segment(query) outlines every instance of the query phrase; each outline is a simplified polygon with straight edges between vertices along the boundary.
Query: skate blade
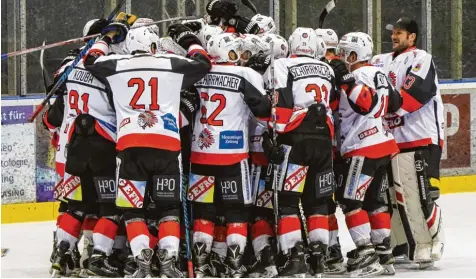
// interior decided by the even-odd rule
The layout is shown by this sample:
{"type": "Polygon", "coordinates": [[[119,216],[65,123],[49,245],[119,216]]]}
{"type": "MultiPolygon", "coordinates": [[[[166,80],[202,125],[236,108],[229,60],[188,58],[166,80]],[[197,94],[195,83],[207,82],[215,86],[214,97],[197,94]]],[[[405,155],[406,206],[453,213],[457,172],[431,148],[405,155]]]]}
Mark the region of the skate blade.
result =
{"type": "Polygon", "coordinates": [[[345,266],[342,264],[338,265],[335,265],[330,268],[325,268],[324,273],[326,276],[341,275],[345,273],[347,271],[345,266]]]}
{"type": "Polygon", "coordinates": [[[357,270],[350,272],[350,277],[353,278],[362,278],[376,276],[380,275],[385,272],[385,270],[378,262],[373,264],[372,264],[362,269],[357,270]]]}
{"type": "MultiPolygon", "coordinates": [[[[296,274],[289,276],[280,276],[277,278],[306,278],[306,273],[301,273],[303,274],[296,274]]],[[[310,277],[312,276],[307,276],[310,277]]]]}
{"type": "Polygon", "coordinates": [[[258,277],[262,278],[276,278],[278,275],[277,267],[275,266],[268,266],[270,267],[265,267],[265,271],[258,277]]]}
{"type": "Polygon", "coordinates": [[[383,271],[382,275],[390,276],[395,275],[396,271],[395,272],[395,268],[393,264],[390,264],[386,265],[381,265],[384,269],[384,273],[383,271]]]}

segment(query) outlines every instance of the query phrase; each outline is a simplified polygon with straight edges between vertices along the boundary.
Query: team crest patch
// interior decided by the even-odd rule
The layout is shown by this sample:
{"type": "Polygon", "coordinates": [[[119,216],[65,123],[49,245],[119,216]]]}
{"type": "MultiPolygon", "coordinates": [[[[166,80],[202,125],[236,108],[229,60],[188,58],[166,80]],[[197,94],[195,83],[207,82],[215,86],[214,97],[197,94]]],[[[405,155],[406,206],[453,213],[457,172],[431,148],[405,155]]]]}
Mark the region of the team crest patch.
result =
{"type": "Polygon", "coordinates": [[[414,72],[418,72],[421,68],[421,64],[419,62],[413,69],[414,72]]]}
{"type": "Polygon", "coordinates": [[[302,36],[304,38],[308,38],[308,34],[307,33],[303,33],[302,36]]]}
{"type": "Polygon", "coordinates": [[[332,34],[332,32],[331,31],[327,31],[327,34],[331,36],[332,34]]]}
{"type": "Polygon", "coordinates": [[[389,72],[389,77],[391,81],[393,86],[396,86],[396,74],[392,71],[389,72]]]}
{"type": "Polygon", "coordinates": [[[153,112],[147,110],[141,113],[140,114],[138,118],[138,125],[145,130],[146,128],[150,128],[154,126],[157,122],[158,124],[158,120],[156,116],[153,112]]]}
{"type": "Polygon", "coordinates": [[[212,146],[211,145],[215,143],[215,140],[211,131],[206,128],[199,134],[198,139],[198,145],[202,151],[204,148],[208,148],[212,146]]]}

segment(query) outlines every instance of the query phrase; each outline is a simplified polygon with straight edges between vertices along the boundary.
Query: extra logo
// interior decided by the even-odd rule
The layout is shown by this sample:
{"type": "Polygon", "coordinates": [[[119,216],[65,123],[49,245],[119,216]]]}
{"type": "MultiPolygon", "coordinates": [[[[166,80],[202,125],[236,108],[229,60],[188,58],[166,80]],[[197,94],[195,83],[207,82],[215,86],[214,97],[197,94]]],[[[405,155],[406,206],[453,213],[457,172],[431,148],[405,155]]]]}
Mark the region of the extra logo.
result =
{"type": "Polygon", "coordinates": [[[396,82],[397,78],[395,73],[392,71],[389,72],[389,77],[393,86],[395,87],[396,86],[396,82]]]}
{"type": "Polygon", "coordinates": [[[303,33],[302,36],[304,38],[308,38],[309,35],[307,33],[303,33]]]}
{"type": "Polygon", "coordinates": [[[129,117],[126,118],[121,121],[119,129],[120,129],[128,124],[132,123],[131,122],[129,117]]]}
{"type": "Polygon", "coordinates": [[[208,148],[212,146],[215,142],[214,136],[213,135],[210,130],[209,131],[206,127],[199,135],[198,138],[198,145],[202,151],[204,148],[208,148]]]}
{"type": "Polygon", "coordinates": [[[359,134],[358,135],[359,139],[362,140],[367,137],[371,136],[378,133],[378,128],[375,126],[371,128],[362,132],[359,134]]]}
{"type": "Polygon", "coordinates": [[[139,114],[138,119],[138,125],[145,130],[146,128],[150,128],[154,126],[157,122],[158,124],[158,120],[156,116],[153,112],[147,110],[139,114]]]}
{"type": "Polygon", "coordinates": [[[416,160],[415,163],[415,167],[417,172],[419,172],[423,171],[424,167],[424,164],[422,160],[416,160]]]}
{"type": "Polygon", "coordinates": [[[419,63],[416,65],[415,66],[412,70],[415,72],[418,72],[421,68],[422,64],[421,66],[421,63],[419,63]]]}
{"type": "Polygon", "coordinates": [[[404,119],[401,117],[393,117],[391,118],[385,118],[386,125],[389,129],[393,129],[402,126],[404,126],[404,119]]]}

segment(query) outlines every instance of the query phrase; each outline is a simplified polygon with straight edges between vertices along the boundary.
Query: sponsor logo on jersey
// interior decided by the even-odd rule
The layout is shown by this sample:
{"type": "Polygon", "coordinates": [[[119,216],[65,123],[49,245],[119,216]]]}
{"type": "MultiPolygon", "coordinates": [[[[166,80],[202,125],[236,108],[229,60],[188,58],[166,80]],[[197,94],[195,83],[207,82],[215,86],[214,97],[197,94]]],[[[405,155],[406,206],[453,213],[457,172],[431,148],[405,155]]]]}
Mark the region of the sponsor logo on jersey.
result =
{"type": "Polygon", "coordinates": [[[294,66],[296,67],[291,67],[289,70],[295,79],[298,78],[309,76],[320,76],[329,79],[331,78],[331,74],[328,66],[327,65],[315,64],[303,64],[305,65],[294,66]]]}
{"type": "Polygon", "coordinates": [[[288,170],[288,172],[292,172],[291,173],[287,175],[287,177],[285,181],[284,188],[287,191],[293,191],[296,186],[300,186],[304,181],[305,180],[308,168],[307,166],[299,166],[293,170],[288,170]]]}
{"type": "Polygon", "coordinates": [[[419,63],[416,65],[415,66],[413,69],[414,72],[418,72],[421,68],[422,64],[421,66],[421,63],[419,63]]]}
{"type": "Polygon", "coordinates": [[[388,126],[389,129],[393,129],[402,126],[404,126],[404,118],[402,117],[394,117],[390,118],[385,118],[386,126],[388,126]]]}
{"type": "Polygon", "coordinates": [[[59,196],[65,197],[67,196],[78,188],[81,184],[80,178],[77,176],[70,176],[68,177],[67,177],[62,186],[62,189],[59,189],[63,191],[63,193],[59,196]]]}
{"type": "Polygon", "coordinates": [[[209,73],[201,80],[194,85],[199,86],[210,86],[223,88],[228,89],[238,90],[240,85],[241,79],[240,79],[236,77],[224,74],[209,73]]]}
{"type": "Polygon", "coordinates": [[[126,118],[121,121],[119,129],[120,129],[128,124],[132,123],[131,122],[129,117],[126,118]]]}
{"type": "Polygon", "coordinates": [[[244,147],[244,135],[243,131],[221,131],[219,135],[219,148],[222,149],[240,149],[244,147]]]}
{"type": "Polygon", "coordinates": [[[378,133],[378,128],[375,126],[371,128],[362,132],[358,135],[359,139],[362,140],[367,137],[371,136],[378,133]]]}
{"type": "Polygon", "coordinates": [[[166,115],[161,116],[161,118],[164,124],[164,129],[172,131],[177,133],[178,132],[178,128],[176,118],[170,113],[164,114],[166,115]]]}
{"type": "Polygon", "coordinates": [[[214,186],[215,179],[214,176],[204,176],[198,181],[192,185],[191,186],[188,192],[188,199],[193,201],[194,200],[195,200],[205,193],[214,186]]]}
{"type": "Polygon", "coordinates": [[[254,143],[255,142],[260,142],[261,140],[261,136],[255,135],[256,136],[251,136],[250,138],[250,142],[254,143]]]}
{"type": "Polygon", "coordinates": [[[125,179],[119,179],[119,188],[124,196],[134,208],[142,208],[143,204],[144,198],[141,193],[141,189],[145,189],[145,186],[146,182],[144,181],[133,181],[125,179]]]}
{"type": "Polygon", "coordinates": [[[389,77],[393,86],[396,86],[396,78],[397,80],[396,74],[392,71],[389,72],[389,77]]]}
{"type": "Polygon", "coordinates": [[[157,122],[158,124],[158,120],[156,116],[153,112],[147,110],[139,114],[138,119],[138,125],[145,130],[146,128],[150,128],[154,126],[157,122]]]}
{"type": "Polygon", "coordinates": [[[213,135],[210,130],[209,131],[206,127],[199,135],[198,138],[198,145],[202,151],[204,148],[208,148],[212,146],[215,142],[214,136],[213,135]]]}

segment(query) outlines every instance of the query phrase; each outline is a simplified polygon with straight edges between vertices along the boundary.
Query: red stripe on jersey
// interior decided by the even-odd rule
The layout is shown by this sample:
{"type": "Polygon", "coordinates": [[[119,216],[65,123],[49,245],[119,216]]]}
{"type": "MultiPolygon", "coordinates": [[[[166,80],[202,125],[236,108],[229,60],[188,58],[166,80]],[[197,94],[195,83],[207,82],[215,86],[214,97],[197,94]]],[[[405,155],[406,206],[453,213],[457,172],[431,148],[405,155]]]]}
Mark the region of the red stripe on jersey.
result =
{"type": "Polygon", "coordinates": [[[361,90],[358,94],[358,96],[356,99],[356,105],[361,108],[364,112],[369,112],[372,106],[372,100],[373,95],[370,88],[369,87],[364,85],[361,90]]]}
{"type": "Polygon", "coordinates": [[[247,237],[248,224],[246,223],[228,223],[227,226],[227,233],[226,231],[227,236],[234,234],[238,234],[242,236],[247,237]]]}
{"type": "Polygon", "coordinates": [[[399,149],[408,149],[422,146],[426,146],[432,144],[432,142],[431,138],[426,138],[422,139],[408,142],[398,143],[397,144],[399,149]]]}
{"type": "Polygon", "coordinates": [[[332,111],[337,111],[339,107],[339,99],[334,99],[336,100],[331,101],[329,105],[332,111]]]}
{"type": "Polygon", "coordinates": [[[299,218],[296,216],[288,216],[279,220],[278,230],[278,234],[281,235],[292,232],[301,230],[301,224],[299,218]]]}
{"type": "Polygon", "coordinates": [[[219,154],[205,153],[192,151],[191,158],[190,156],[190,161],[193,163],[207,165],[231,165],[240,162],[245,159],[249,158],[249,153],[227,154],[219,154]]]}
{"type": "Polygon", "coordinates": [[[343,155],[344,158],[348,158],[356,156],[362,156],[368,158],[375,159],[390,155],[392,156],[399,153],[399,149],[394,139],[377,144],[368,146],[354,150],[343,155]]]}
{"type": "Polygon", "coordinates": [[[114,240],[116,237],[118,229],[118,225],[116,223],[109,219],[105,218],[101,218],[97,223],[95,227],[94,228],[94,233],[98,233],[107,237],[110,239],[114,240]]]}
{"type": "Polygon", "coordinates": [[[98,121],[95,121],[95,128],[98,134],[102,136],[104,138],[112,142],[116,142],[115,141],[105,130],[99,123],[98,121]]]}
{"type": "Polygon", "coordinates": [[[335,214],[331,215],[330,215],[328,219],[329,226],[329,230],[331,231],[335,231],[338,230],[338,226],[337,217],[336,219],[335,214]]]}
{"type": "Polygon", "coordinates": [[[81,228],[81,221],[77,219],[68,213],[64,213],[62,218],[61,219],[59,224],[59,228],[60,228],[69,234],[77,238],[79,238],[79,236],[81,228]]]}
{"type": "Polygon", "coordinates": [[[330,138],[333,139],[334,137],[334,125],[332,120],[330,116],[327,116],[326,119],[326,124],[328,125],[330,133],[330,138]]]}
{"type": "Polygon", "coordinates": [[[353,228],[357,227],[361,225],[369,223],[369,218],[367,212],[363,210],[359,209],[357,212],[351,215],[347,215],[346,218],[347,227],[350,229],[353,228]]]}
{"type": "Polygon", "coordinates": [[[251,154],[252,164],[256,165],[257,166],[264,166],[268,165],[269,162],[267,158],[264,153],[265,152],[252,152],[251,154]]]}
{"type": "Polygon", "coordinates": [[[418,101],[411,95],[406,91],[404,89],[400,89],[400,94],[402,97],[402,104],[401,108],[410,113],[415,111],[422,107],[422,104],[418,101]]]}
{"type": "Polygon", "coordinates": [[[385,212],[380,212],[382,213],[379,213],[372,215],[369,216],[369,219],[371,227],[372,230],[381,229],[391,229],[391,219],[390,214],[385,212]]]}
{"type": "Polygon", "coordinates": [[[55,127],[51,124],[49,123],[47,117],[48,119],[48,111],[46,111],[43,115],[43,122],[47,128],[51,131],[55,130],[55,127]]]}
{"type": "Polygon", "coordinates": [[[269,222],[265,220],[260,220],[258,221],[252,225],[251,229],[252,229],[251,235],[253,240],[260,236],[264,235],[268,235],[272,237],[274,236],[274,232],[269,222]]]}
{"type": "Polygon", "coordinates": [[[211,236],[213,236],[214,232],[214,226],[215,226],[213,222],[203,219],[194,220],[193,231],[197,232],[201,232],[207,234],[211,236]]]}
{"type": "Polygon", "coordinates": [[[136,221],[128,223],[126,225],[127,236],[130,243],[134,238],[138,236],[143,235],[149,236],[150,234],[148,229],[147,226],[144,221],[136,221]]]}
{"type": "Polygon", "coordinates": [[[64,177],[65,169],[65,165],[64,163],[56,162],[56,171],[60,177],[64,177]]]}
{"type": "Polygon", "coordinates": [[[159,233],[158,234],[158,239],[160,240],[168,236],[174,236],[178,238],[180,238],[180,225],[178,222],[172,221],[167,221],[159,224],[158,229],[159,233]]]}
{"type": "Polygon", "coordinates": [[[214,227],[214,241],[221,242],[226,242],[227,229],[226,226],[218,225],[214,227]]]}
{"type": "Polygon", "coordinates": [[[119,138],[116,145],[116,149],[119,151],[132,147],[143,147],[154,148],[172,151],[180,151],[181,147],[180,141],[177,139],[169,136],[157,134],[152,134],[145,133],[141,134],[131,134],[125,135],[119,138]]]}
{"type": "Polygon", "coordinates": [[[281,124],[286,124],[289,122],[293,112],[293,110],[288,108],[284,108],[276,107],[276,123],[281,124]]]}
{"type": "Polygon", "coordinates": [[[308,231],[312,231],[318,229],[322,229],[329,230],[329,224],[328,217],[326,216],[321,216],[323,215],[319,216],[310,216],[307,220],[307,225],[308,231]]]}
{"type": "Polygon", "coordinates": [[[442,149],[444,145],[444,140],[440,139],[439,141],[439,145],[442,149]]]}

